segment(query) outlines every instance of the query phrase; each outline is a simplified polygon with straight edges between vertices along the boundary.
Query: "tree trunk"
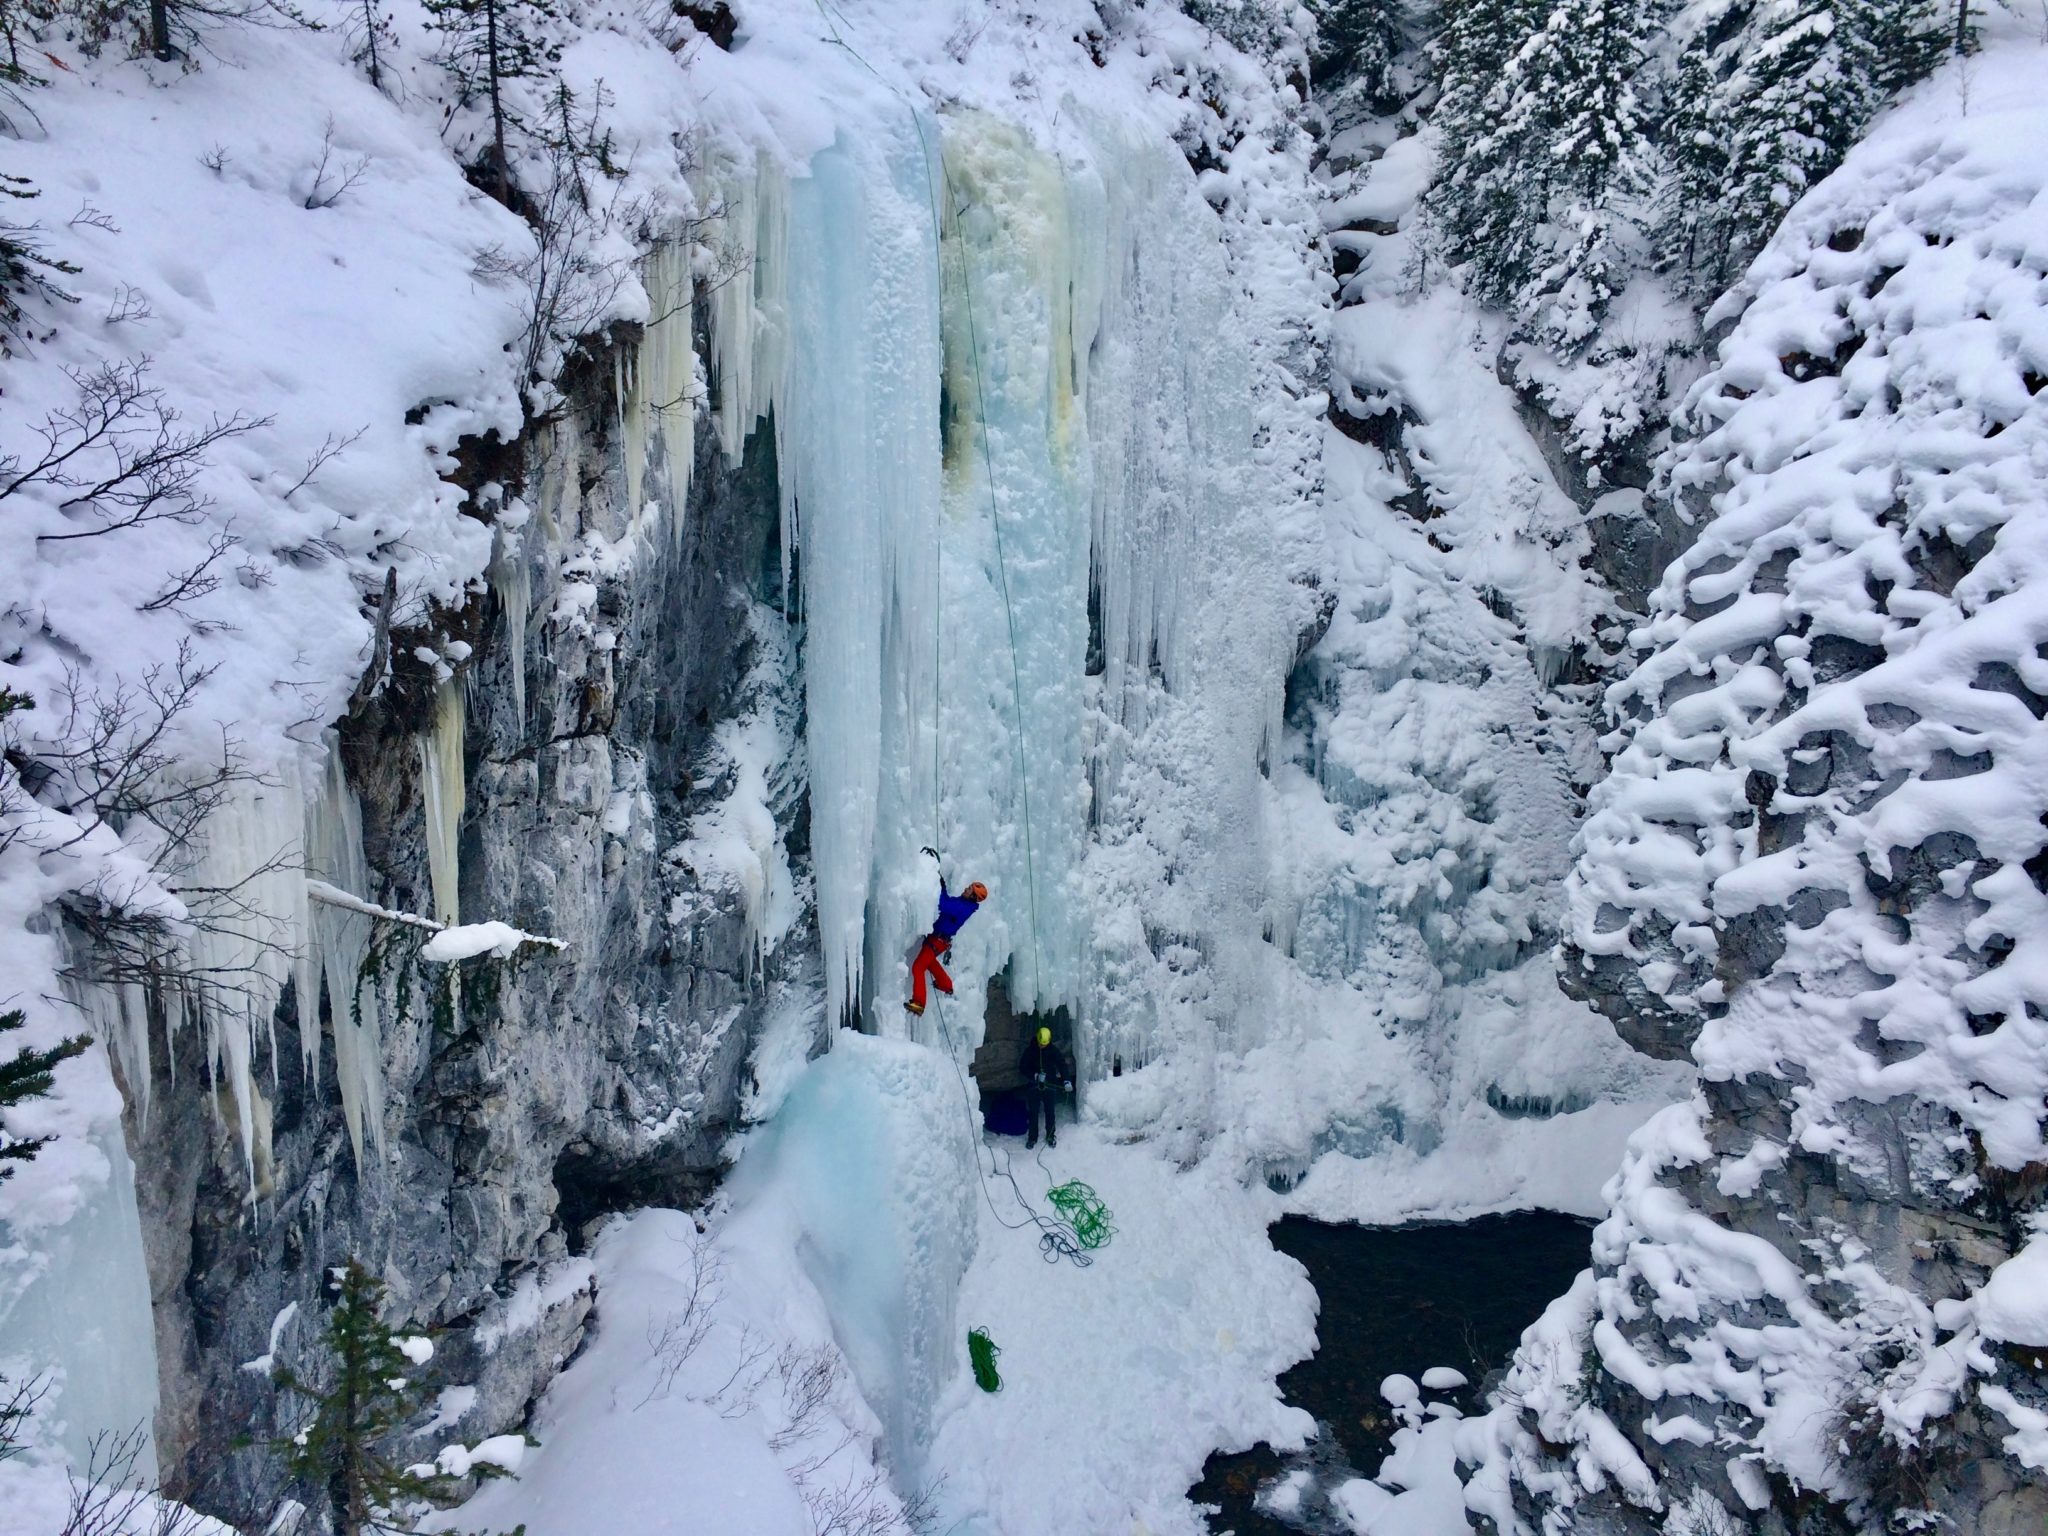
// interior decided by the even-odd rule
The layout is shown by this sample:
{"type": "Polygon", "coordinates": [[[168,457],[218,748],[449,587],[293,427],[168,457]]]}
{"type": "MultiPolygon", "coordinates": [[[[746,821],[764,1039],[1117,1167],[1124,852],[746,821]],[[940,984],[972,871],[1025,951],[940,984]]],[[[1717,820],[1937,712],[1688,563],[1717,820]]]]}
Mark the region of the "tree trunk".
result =
{"type": "Polygon", "coordinates": [[[170,0],[151,0],[150,11],[151,44],[154,57],[160,61],[171,61],[177,57],[177,51],[171,43],[169,17],[170,0]]]}
{"type": "Polygon", "coordinates": [[[381,90],[380,65],[378,50],[378,27],[377,0],[363,0],[362,9],[363,15],[365,58],[367,77],[373,88],[381,90]]]}
{"type": "Polygon", "coordinates": [[[487,65],[494,135],[494,169],[497,180],[499,200],[509,206],[509,180],[505,136],[505,125],[500,90],[500,53],[498,35],[499,0],[484,0],[487,30],[487,65]]]}
{"type": "Polygon", "coordinates": [[[1955,30],[1953,48],[1956,55],[1962,55],[1967,51],[1969,31],[1969,0],[1957,0],[1955,30]]]}

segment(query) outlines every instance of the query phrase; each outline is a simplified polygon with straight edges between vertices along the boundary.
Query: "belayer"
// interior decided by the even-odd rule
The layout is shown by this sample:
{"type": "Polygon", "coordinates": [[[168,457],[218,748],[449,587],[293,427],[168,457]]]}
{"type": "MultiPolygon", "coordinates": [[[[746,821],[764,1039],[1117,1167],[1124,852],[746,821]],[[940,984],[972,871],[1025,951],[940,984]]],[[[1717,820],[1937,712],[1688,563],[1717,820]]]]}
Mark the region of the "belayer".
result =
{"type": "MultiPolygon", "coordinates": [[[[940,962],[960,929],[975,913],[988,895],[988,888],[979,881],[972,882],[958,895],[951,893],[941,872],[938,911],[930,932],[923,941],[911,965],[912,994],[905,1007],[912,1015],[922,1015],[927,1003],[927,979],[949,997],[955,991],[951,978],[940,962]]],[[[922,850],[936,861],[939,857],[934,849],[928,847],[922,850]]]]}
{"type": "Polygon", "coordinates": [[[1052,1040],[1052,1030],[1041,1025],[1020,1056],[1019,1069],[1024,1079],[1030,1122],[1026,1143],[1027,1149],[1036,1145],[1042,1108],[1047,1146],[1057,1146],[1054,1116],[1055,1095],[1058,1091],[1073,1091],[1072,1066],[1065,1054],[1052,1040]]]}

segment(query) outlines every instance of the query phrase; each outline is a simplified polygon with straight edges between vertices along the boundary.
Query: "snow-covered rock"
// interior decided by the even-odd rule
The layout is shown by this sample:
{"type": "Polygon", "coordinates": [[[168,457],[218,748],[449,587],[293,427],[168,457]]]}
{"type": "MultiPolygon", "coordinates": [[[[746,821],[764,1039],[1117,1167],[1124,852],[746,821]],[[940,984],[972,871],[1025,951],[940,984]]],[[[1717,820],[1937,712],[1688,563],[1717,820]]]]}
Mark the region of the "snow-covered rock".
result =
{"type": "Polygon", "coordinates": [[[2041,283],[2048,230],[2039,44],[2010,42],[1937,75],[1801,202],[1720,310],[1733,329],[1688,401],[1665,474],[1703,526],[1656,593],[1633,671],[1610,690],[1612,775],[1594,790],[1570,885],[1565,980],[1642,1048],[1698,1063],[1700,1094],[1645,1125],[1611,1186],[1588,1281],[1526,1341],[1493,1428],[1467,1427],[1474,1499],[1503,1529],[1568,1518],[1578,1530],[1789,1530],[1795,1504],[1818,1500],[1845,1529],[2033,1530],[2048,1508],[2032,1459],[2044,1393],[2035,1357],[1997,1342],[2035,1332],[2030,1238],[2044,1156],[2048,904],[2039,867],[2048,839],[2048,672],[2040,659],[2048,561],[2048,310],[2041,283]]]}

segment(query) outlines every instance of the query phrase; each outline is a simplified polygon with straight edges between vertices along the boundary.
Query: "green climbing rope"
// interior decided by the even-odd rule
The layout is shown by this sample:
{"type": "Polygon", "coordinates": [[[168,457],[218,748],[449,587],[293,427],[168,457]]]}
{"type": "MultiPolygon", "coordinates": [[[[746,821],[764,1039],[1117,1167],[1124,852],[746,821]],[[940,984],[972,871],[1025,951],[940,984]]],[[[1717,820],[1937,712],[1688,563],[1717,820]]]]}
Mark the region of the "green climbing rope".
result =
{"type": "Polygon", "coordinates": [[[1003,1382],[994,1362],[1002,1351],[992,1341],[985,1328],[974,1328],[967,1335],[973,1373],[977,1384],[983,1392],[993,1393],[1001,1391],[1003,1382]]]}
{"type": "Polygon", "coordinates": [[[1045,1198],[1072,1230],[1076,1242],[1082,1250],[1093,1250],[1106,1245],[1115,1232],[1110,1211],[1089,1184],[1078,1180],[1071,1180],[1049,1189],[1045,1198]]]}

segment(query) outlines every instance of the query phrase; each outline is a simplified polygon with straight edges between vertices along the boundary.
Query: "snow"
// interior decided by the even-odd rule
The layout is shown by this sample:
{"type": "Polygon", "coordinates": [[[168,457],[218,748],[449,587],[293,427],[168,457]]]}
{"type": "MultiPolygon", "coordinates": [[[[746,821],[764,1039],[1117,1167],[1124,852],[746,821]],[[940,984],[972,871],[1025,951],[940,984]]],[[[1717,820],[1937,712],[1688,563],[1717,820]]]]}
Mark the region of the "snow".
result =
{"type": "MultiPolygon", "coordinates": [[[[496,1351],[508,1339],[532,1330],[559,1306],[595,1284],[595,1269],[589,1260],[577,1258],[559,1260],[521,1278],[511,1295],[489,1313],[473,1332],[476,1346],[487,1355],[496,1351]]],[[[456,1417],[465,1410],[455,1409],[456,1417]]]]}
{"type": "Polygon", "coordinates": [[[534,941],[535,936],[502,922],[492,921],[445,928],[426,941],[419,953],[423,960],[438,963],[454,963],[487,954],[506,959],[516,954],[522,945],[534,941]]]}
{"type": "Polygon", "coordinates": [[[983,1146],[951,1070],[929,1049],[851,1035],[808,1068],[776,1120],[748,1135],[729,1189],[700,1218],[653,1210],[608,1226],[595,1247],[596,1304],[589,1343],[540,1404],[519,1478],[487,1485],[441,1529],[528,1527],[533,1536],[578,1536],[593,1525],[655,1533],[711,1529],[807,1536],[821,1490],[862,1485],[876,1466],[886,1467],[885,1499],[932,1489],[937,1528],[971,1533],[1146,1529],[1165,1536],[1194,1536],[1204,1528],[1184,1495],[1215,1445],[1300,1444],[1311,1427],[1305,1414],[1280,1403],[1273,1376],[1312,1345],[1315,1302],[1302,1270],[1263,1239],[1277,1202],[1212,1166],[1180,1172],[1145,1146],[1119,1146],[1083,1126],[1066,1130],[1043,1166],[1016,1160],[1011,1172],[1037,1205],[1052,1179],[1086,1179],[1115,1212],[1118,1233],[1086,1269],[1045,1263],[1006,1180],[992,1174],[985,1201],[969,1159],[1010,1156],[983,1146]],[[823,1360],[834,1386],[814,1422],[792,1429],[790,1391],[804,1361],[823,1360]],[[1001,1349],[1002,1393],[979,1392],[967,1368],[965,1333],[984,1324],[1001,1349]],[[695,1329],[677,1320],[703,1318],[709,1326],[672,1373],[662,1363],[695,1329]]]}
{"type": "Polygon", "coordinates": [[[267,1378],[271,1375],[281,1340],[285,1330],[297,1315],[298,1303],[293,1301],[280,1310],[271,1323],[268,1336],[268,1346],[261,1356],[241,1363],[240,1370],[267,1378]]]}
{"type": "MultiPolygon", "coordinates": [[[[176,410],[272,417],[221,450],[198,524],[36,549],[68,516],[41,496],[0,531],[0,682],[54,701],[73,657],[106,689],[190,639],[210,673],[177,740],[195,761],[230,727],[263,782],[237,794],[188,869],[152,875],[148,842],[100,828],[46,868],[0,850],[0,953],[26,994],[54,996],[60,955],[26,925],[54,897],[99,887],[187,922],[177,890],[259,874],[252,908],[195,940],[195,959],[256,978],[200,1013],[255,1191],[268,1164],[259,1057],[285,977],[295,975],[309,1063],[325,990],[344,1114],[358,1161],[384,1148],[381,1020],[356,986],[378,909],[356,807],[327,729],[362,678],[386,573],[396,572],[403,660],[440,682],[418,753],[436,961],[506,953],[534,935],[461,917],[468,647],[431,626],[491,589],[516,642],[516,715],[547,624],[613,648],[598,589],[681,535],[696,412],[708,409],[728,468],[772,414],[804,681],[801,718],[766,675],[795,662],[773,643],[712,748],[721,795],[664,855],[742,899],[759,960],[796,932],[807,898],[784,844],[793,755],[805,756],[825,995],[778,1000],[746,1105],[752,1132],[715,1244],[728,1278],[714,1335],[664,1385],[645,1343],[705,1259],[661,1213],[610,1229],[594,1260],[530,1275],[477,1330],[488,1350],[581,1286],[599,1286],[597,1335],[546,1402],[518,1482],[487,1487],[461,1524],[583,1530],[598,1488],[614,1529],[809,1530],[826,1496],[886,1470],[896,1499],[943,1469],[942,1509],[965,1531],[1196,1530],[1184,1493],[1209,1449],[1306,1433],[1271,1383],[1312,1339],[1313,1297],[1262,1231],[1282,1209],[1377,1221],[1545,1204],[1590,1212],[1628,1134],[1679,1086],[1557,991],[1545,951],[1591,733],[1545,700],[1564,660],[1609,613],[1583,563],[1590,541],[1446,291],[1403,292],[1404,236],[1374,246],[1335,329],[1317,239],[1327,218],[1399,220],[1423,186],[1425,145],[1395,141],[1356,197],[1318,208],[1294,86],[1307,22],[1287,15],[1248,53],[1171,7],[991,6],[971,29],[941,0],[749,0],[739,49],[688,47],[618,6],[564,31],[563,75],[589,99],[605,83],[635,226],[592,236],[634,271],[595,319],[646,323],[613,377],[626,504],[616,526],[587,518],[574,475],[460,504],[455,447],[553,406],[552,385],[518,377],[523,294],[478,276],[480,255],[525,250],[530,231],[457,172],[481,125],[427,62],[418,10],[400,6],[397,101],[356,80],[337,35],[231,29],[197,72],[84,60],[42,98],[47,136],[15,147],[55,212],[89,197],[118,228],[53,228],[54,249],[85,266],[79,312],[11,373],[2,447],[67,398],[61,367],[144,355],[176,410]],[[974,1204],[984,1153],[950,1053],[975,1047],[983,984],[1000,973],[1019,1006],[1071,1009],[1090,1116],[1048,1166],[1082,1172],[1119,1210],[1119,1237],[1087,1273],[1044,1267],[1001,1196],[974,1204]],[[994,895],[956,948],[962,1003],[914,1028],[900,1018],[904,953],[932,910],[926,841],[994,895]],[[185,615],[134,611],[216,531],[240,537],[234,576],[185,615]],[[824,1420],[793,1429],[793,1373],[744,1362],[760,1337],[848,1371],[824,1420]],[[1339,401],[1398,413],[1401,456],[1325,431],[1324,341],[1339,401]],[[302,206],[327,123],[366,178],[329,208],[302,206]],[[960,1335],[977,1318],[997,1331],[1012,1387],[988,1400],[965,1377],[960,1335]],[[1281,716],[1296,645],[1325,596],[1337,605],[1293,716],[1281,716]],[[807,1067],[818,1030],[855,1016],[921,1043],[853,1037],[807,1067]],[[154,313],[100,321],[132,280],[154,313]],[[301,486],[299,470],[358,426],[365,431],[301,486]]],[[[0,1339],[44,1357],[71,1320],[36,1321],[33,1299],[71,1296],[78,1264],[112,1274],[125,1359],[148,1358],[146,1297],[111,1063],[99,1049],[60,1070],[53,1146],[0,1193],[0,1339]]],[[[150,1092],[138,997],[92,997],[138,1111],[150,1092]]],[[[589,789],[608,835],[649,837],[647,788],[631,767],[589,789]]],[[[90,1340],[67,1357],[67,1424],[108,1428],[135,1403],[92,1403],[90,1340]]],[[[74,830],[53,807],[9,807],[52,849],[74,830]]],[[[573,411],[539,429],[560,466],[584,430],[573,411]]],[[[69,1015],[36,1001],[31,1039],[60,1039],[69,1015]]],[[[1434,1485],[1437,1452],[1416,1450],[1407,1499],[1434,1485]]]]}
{"type": "MultiPolygon", "coordinates": [[[[1932,1307],[1906,1259],[1826,1220],[1802,1234],[1796,1262],[1778,1234],[1741,1232],[1692,1203],[1702,1180],[1738,1201],[1781,1201],[1791,1165],[1885,1205],[1949,1212],[2047,1152],[2041,1024],[2048,908],[2023,863],[2042,847],[2041,616],[2045,348],[2037,274],[2048,233],[2039,42],[2007,39],[1968,64],[1967,111],[1954,65],[1911,95],[1805,199],[1711,319],[1729,326],[1716,363],[1692,389],[1664,476],[1702,522],[1698,542],[1671,566],[1633,640],[1636,665],[1609,691],[1613,775],[1595,788],[1568,889],[1570,943],[1586,965],[1621,966],[1661,1000],[1651,1018],[1684,1038],[1708,1083],[1785,1084],[1782,1134],[1728,1133],[1702,1100],[1665,1111],[1634,1140],[1593,1245],[1600,1276],[1575,1327],[1610,1373],[1651,1402],[1683,1398],[1729,1451],[1737,1491],[1762,1490],[1766,1470],[1843,1501],[1859,1491],[1825,1425],[1866,1412],[1891,1446],[1908,1446],[1977,1399],[2014,1424],[2013,1455],[2034,1456],[2035,1395],[1982,1348],[1983,1338],[2042,1335],[2035,1242],[1932,1307]],[[1784,942],[1735,941],[1755,917],[1784,942]]],[[[1552,1421],[1544,1435],[1573,1445],[1581,1493],[1511,1455],[1517,1477],[1564,1504],[1604,1485],[1649,1498],[1611,1424],[1552,1421]]]]}
{"type": "Polygon", "coordinates": [[[2018,1253],[1994,1269],[1976,1295],[1974,1311],[1977,1325],[1986,1339],[2022,1344],[2048,1344],[2048,1239],[2037,1235],[2018,1253]]]}

